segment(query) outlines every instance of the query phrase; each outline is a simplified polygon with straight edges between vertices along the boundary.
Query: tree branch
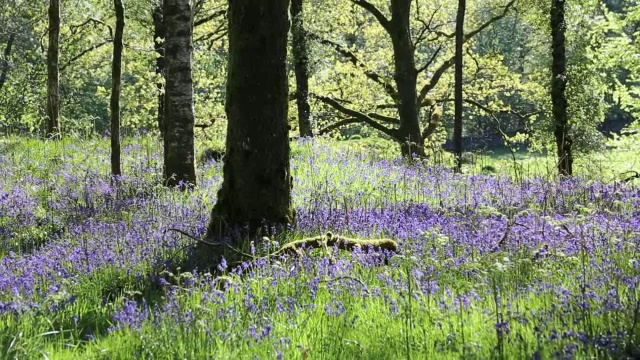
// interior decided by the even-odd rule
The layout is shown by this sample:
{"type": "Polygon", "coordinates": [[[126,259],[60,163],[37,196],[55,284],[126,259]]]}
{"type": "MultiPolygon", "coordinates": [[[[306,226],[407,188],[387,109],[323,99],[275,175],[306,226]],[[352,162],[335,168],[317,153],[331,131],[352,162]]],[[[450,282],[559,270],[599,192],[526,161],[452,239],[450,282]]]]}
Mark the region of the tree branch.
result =
{"type": "Polygon", "coordinates": [[[390,32],[390,21],[372,4],[367,1],[363,0],[352,0],[353,3],[361,7],[366,10],[373,15],[384,29],[388,32],[390,32]]]}
{"type": "MultiPolygon", "coordinates": [[[[523,120],[526,120],[531,117],[542,113],[541,111],[537,111],[523,114],[518,112],[511,109],[505,109],[493,110],[477,101],[470,99],[464,99],[463,102],[471,105],[489,114],[509,114],[514,115],[523,120]]],[[[437,102],[452,102],[455,100],[451,98],[447,98],[443,99],[438,99],[437,102]]]]}
{"type": "Polygon", "coordinates": [[[227,28],[225,23],[221,23],[213,32],[206,34],[205,34],[195,39],[194,38],[194,43],[199,43],[197,42],[209,40],[212,42],[219,40],[228,34],[228,28],[227,28]]]}
{"type": "Polygon", "coordinates": [[[437,84],[442,76],[448,69],[454,65],[455,61],[455,56],[453,56],[440,65],[440,67],[434,71],[433,75],[428,84],[424,85],[420,92],[418,99],[419,103],[423,102],[429,92],[434,89],[437,84]]]}
{"type": "Polygon", "coordinates": [[[391,124],[400,126],[400,120],[396,118],[376,113],[368,113],[367,115],[373,119],[374,119],[391,124]]]}
{"type": "Polygon", "coordinates": [[[84,50],[70,59],[64,64],[62,66],[61,65],[59,70],[62,71],[72,64],[74,62],[89,53],[107,44],[113,43],[112,42],[112,40],[106,40],[100,43],[96,44],[95,44],[88,48],[84,50]]]}
{"type": "Polygon", "coordinates": [[[321,136],[326,134],[343,126],[356,123],[360,123],[362,122],[360,119],[356,118],[349,118],[342,120],[327,126],[324,128],[318,131],[318,135],[321,136]]]}
{"type": "Polygon", "coordinates": [[[96,27],[98,25],[104,26],[105,27],[109,30],[110,38],[113,38],[113,29],[110,25],[106,23],[101,20],[93,18],[88,18],[88,19],[83,22],[83,23],[76,25],[70,25],[70,29],[71,33],[75,35],[76,34],[78,29],[83,27],[91,23],[96,27]]]}
{"type": "Polygon", "coordinates": [[[483,24],[476,29],[467,34],[465,34],[464,39],[465,42],[489,26],[493,23],[505,17],[513,6],[517,0],[512,0],[503,7],[503,12],[493,17],[483,24]]]}
{"type": "Polygon", "coordinates": [[[424,65],[417,70],[417,72],[418,74],[422,72],[428,68],[435,60],[437,56],[442,49],[442,45],[440,45],[432,55],[425,65],[424,65]]]}
{"type": "Polygon", "coordinates": [[[365,123],[373,128],[382,132],[392,137],[397,137],[397,130],[388,128],[375,121],[375,120],[368,115],[363,113],[346,107],[342,105],[337,101],[331,98],[323,96],[314,95],[315,98],[324,103],[330,106],[336,110],[344,114],[352,117],[357,119],[361,122],[365,123]]]}
{"type": "Polygon", "coordinates": [[[215,12],[210,15],[198,20],[194,21],[194,25],[193,23],[194,28],[200,26],[217,18],[222,16],[226,16],[227,12],[227,9],[223,9],[215,12]]]}
{"type": "MultiPolygon", "coordinates": [[[[455,56],[453,56],[440,65],[440,67],[434,71],[434,74],[430,81],[421,89],[419,96],[419,102],[421,103],[429,92],[434,89],[441,77],[455,62],[455,56]]],[[[505,17],[510,9],[512,8],[516,1],[517,0],[512,0],[503,7],[503,12],[491,18],[474,30],[464,35],[463,44],[485,29],[493,23],[505,17]]],[[[456,34],[442,34],[447,37],[452,37],[456,34]]]]}
{"type": "Polygon", "coordinates": [[[338,52],[352,63],[355,67],[362,69],[365,75],[371,80],[382,86],[387,94],[395,101],[397,101],[397,94],[395,88],[390,83],[386,82],[381,75],[371,70],[351,51],[336,42],[323,38],[316,34],[308,32],[308,36],[320,42],[321,44],[333,47],[338,52]]]}

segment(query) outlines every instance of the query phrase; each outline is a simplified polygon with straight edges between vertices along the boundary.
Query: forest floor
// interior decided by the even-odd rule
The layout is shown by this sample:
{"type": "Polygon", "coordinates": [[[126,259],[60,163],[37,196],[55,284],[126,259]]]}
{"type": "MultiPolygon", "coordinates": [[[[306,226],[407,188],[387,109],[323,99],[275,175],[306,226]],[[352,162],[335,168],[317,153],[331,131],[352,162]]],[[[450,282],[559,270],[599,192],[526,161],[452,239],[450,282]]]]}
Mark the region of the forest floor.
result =
{"type": "Polygon", "coordinates": [[[126,139],[123,151],[123,177],[116,188],[109,177],[109,148],[106,140],[44,142],[31,139],[0,139],[0,323],[0,359],[132,359],[279,358],[294,359],[497,358],[501,359],[596,358],[640,358],[640,179],[623,182],[625,171],[640,170],[639,141],[622,141],[613,149],[577,157],[575,179],[555,179],[553,160],[546,156],[510,158],[511,154],[470,155],[463,175],[452,173],[444,156],[436,163],[394,159],[383,145],[368,142],[315,140],[296,143],[292,146],[293,197],[298,219],[294,228],[265,242],[249,241],[246,251],[258,257],[292,241],[329,232],[352,237],[396,239],[400,247],[398,253],[381,255],[367,251],[342,252],[335,248],[305,252],[302,257],[266,258],[218,267],[227,274],[220,278],[175,270],[175,264],[186,256],[192,240],[168,229],[177,228],[201,237],[223,176],[220,162],[208,161],[199,166],[198,187],[186,193],[161,186],[162,152],[157,138],[126,139]]]}

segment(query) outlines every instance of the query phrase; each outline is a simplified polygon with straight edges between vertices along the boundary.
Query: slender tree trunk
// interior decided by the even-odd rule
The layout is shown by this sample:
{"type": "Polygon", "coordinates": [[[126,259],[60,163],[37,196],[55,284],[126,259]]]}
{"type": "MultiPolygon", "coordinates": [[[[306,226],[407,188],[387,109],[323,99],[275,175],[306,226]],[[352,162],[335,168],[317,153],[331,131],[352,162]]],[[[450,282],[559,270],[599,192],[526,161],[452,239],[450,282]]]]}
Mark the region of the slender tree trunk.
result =
{"type": "Polygon", "coordinates": [[[0,90],[2,89],[6,80],[7,75],[9,68],[9,58],[11,54],[13,44],[15,40],[15,35],[16,34],[12,33],[9,38],[5,48],[2,61],[0,63],[0,90]]]}
{"type": "Polygon", "coordinates": [[[48,11],[49,21],[48,27],[49,39],[47,58],[47,70],[48,74],[47,93],[47,117],[46,136],[49,138],[60,138],[59,113],[59,104],[60,100],[59,89],[59,44],[60,22],[60,13],[59,0],[49,0],[49,7],[48,11]]]}
{"type": "Polygon", "coordinates": [[[165,124],[164,143],[164,176],[166,185],[171,187],[178,186],[185,189],[190,185],[196,185],[194,138],[194,114],[192,68],[191,62],[193,49],[192,38],[192,14],[189,0],[164,0],[164,23],[166,27],[165,53],[166,65],[165,112],[164,120],[165,124]]]}
{"type": "Polygon", "coordinates": [[[112,175],[117,176],[121,175],[121,160],[120,137],[120,106],[121,84],[122,61],[123,45],[123,36],[125,23],[124,14],[124,6],[122,0],[114,0],[114,7],[116,18],[116,24],[113,45],[112,76],[112,89],[110,101],[111,123],[111,167],[112,175]]]}
{"type": "Polygon", "coordinates": [[[248,231],[254,234],[265,227],[268,231],[273,226],[291,224],[295,218],[291,205],[291,193],[292,181],[289,158],[290,153],[287,124],[288,102],[288,86],[286,66],[287,50],[287,36],[289,27],[288,10],[289,0],[231,0],[229,8],[229,54],[226,107],[228,122],[223,184],[218,194],[218,201],[212,211],[212,217],[206,238],[214,238],[240,226],[248,226],[248,231]]]}
{"type": "Polygon", "coordinates": [[[454,131],[454,149],[456,160],[456,171],[461,173],[462,167],[462,141],[463,119],[463,53],[464,31],[464,22],[466,6],[466,0],[458,0],[458,9],[456,23],[455,68],[455,108],[454,131]]]}
{"type": "Polygon", "coordinates": [[[552,107],[555,128],[554,132],[557,148],[558,161],[557,166],[560,175],[572,175],[572,166],[573,162],[572,149],[572,140],[568,123],[567,106],[567,101],[565,91],[567,82],[566,65],[565,40],[566,23],[565,22],[565,0],[552,0],[551,12],[552,54],[552,80],[551,85],[552,107]]]}
{"type": "Polygon", "coordinates": [[[294,62],[294,68],[296,79],[296,100],[298,112],[299,131],[301,137],[309,137],[313,136],[310,116],[311,116],[309,100],[309,68],[308,64],[309,60],[307,41],[303,24],[303,0],[291,0],[292,31],[292,46],[294,62]]]}
{"type": "Polygon", "coordinates": [[[398,133],[402,154],[408,156],[413,154],[424,155],[423,142],[419,120],[419,110],[416,86],[418,73],[415,64],[414,51],[411,38],[410,21],[410,14],[411,0],[391,0],[392,19],[390,23],[390,34],[394,51],[395,79],[398,95],[398,108],[400,123],[398,133]]]}
{"type": "Polygon", "coordinates": [[[165,71],[164,40],[166,36],[166,31],[163,18],[163,8],[161,3],[160,5],[154,8],[152,13],[154,26],[154,39],[155,51],[157,55],[155,71],[159,79],[156,85],[157,86],[158,94],[157,98],[158,104],[157,118],[158,126],[162,137],[164,137],[164,105],[165,97],[164,93],[165,77],[165,71]]]}

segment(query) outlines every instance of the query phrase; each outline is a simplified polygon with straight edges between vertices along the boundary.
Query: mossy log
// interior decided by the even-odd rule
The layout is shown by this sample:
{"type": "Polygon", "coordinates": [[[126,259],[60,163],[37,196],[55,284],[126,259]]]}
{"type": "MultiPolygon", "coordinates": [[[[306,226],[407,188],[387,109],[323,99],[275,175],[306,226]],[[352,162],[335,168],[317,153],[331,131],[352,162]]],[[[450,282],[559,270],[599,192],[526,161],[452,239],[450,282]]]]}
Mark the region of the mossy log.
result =
{"type": "Polygon", "coordinates": [[[287,244],[282,247],[272,255],[293,255],[300,254],[301,250],[306,249],[313,249],[335,247],[342,250],[352,251],[357,248],[364,249],[372,249],[375,251],[387,250],[388,251],[397,252],[398,246],[396,241],[389,239],[358,239],[335,235],[329,232],[325,235],[302,239],[287,244]]]}

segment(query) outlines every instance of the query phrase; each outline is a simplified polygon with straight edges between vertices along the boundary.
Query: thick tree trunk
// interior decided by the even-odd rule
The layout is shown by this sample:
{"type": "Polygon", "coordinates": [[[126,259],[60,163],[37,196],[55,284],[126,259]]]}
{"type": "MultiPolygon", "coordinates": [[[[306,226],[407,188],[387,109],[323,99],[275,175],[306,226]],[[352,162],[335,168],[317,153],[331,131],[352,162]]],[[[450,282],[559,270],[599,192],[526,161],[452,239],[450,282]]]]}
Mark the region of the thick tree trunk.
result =
{"type": "Polygon", "coordinates": [[[9,68],[9,58],[11,54],[13,44],[15,40],[15,35],[16,34],[12,33],[9,38],[5,47],[2,60],[0,63],[0,90],[2,89],[6,80],[7,75],[9,68]]]}
{"type": "Polygon", "coordinates": [[[165,184],[170,187],[179,186],[183,188],[196,184],[194,144],[194,114],[192,68],[191,64],[193,47],[192,40],[192,18],[189,0],[164,0],[164,23],[166,27],[165,53],[166,61],[166,75],[164,129],[164,172],[165,184]]]}
{"type": "Polygon", "coordinates": [[[456,171],[461,173],[462,167],[462,141],[463,119],[463,54],[464,32],[464,22],[466,6],[466,0],[458,0],[458,9],[456,22],[455,69],[455,108],[454,131],[454,151],[456,158],[456,171]]]}
{"type": "Polygon", "coordinates": [[[420,129],[418,100],[416,87],[418,73],[415,64],[414,51],[411,38],[410,21],[410,14],[411,0],[391,0],[392,19],[390,23],[390,33],[394,54],[395,74],[394,76],[397,88],[397,101],[400,123],[398,133],[402,154],[408,156],[413,154],[424,155],[422,134],[420,129]]]}
{"type": "Polygon", "coordinates": [[[124,16],[124,8],[122,0],[114,0],[114,7],[116,18],[116,25],[113,43],[112,80],[112,89],[110,102],[111,120],[111,167],[112,175],[116,176],[121,175],[121,160],[120,137],[120,106],[121,84],[122,61],[123,43],[123,36],[125,23],[124,16]]]}
{"type": "Polygon", "coordinates": [[[212,211],[212,217],[206,238],[215,238],[233,229],[245,226],[249,233],[255,234],[265,227],[268,231],[272,227],[293,223],[294,215],[291,205],[291,195],[292,179],[290,170],[287,120],[288,106],[288,86],[286,66],[287,52],[287,36],[289,27],[288,10],[289,0],[231,0],[229,8],[229,54],[226,107],[228,122],[223,184],[218,193],[218,201],[212,211]]]}
{"type": "Polygon", "coordinates": [[[160,5],[154,8],[152,13],[154,26],[154,44],[157,55],[155,71],[159,79],[156,85],[158,91],[157,102],[158,100],[157,123],[162,137],[164,137],[164,105],[165,97],[164,93],[165,79],[165,61],[164,40],[166,36],[166,31],[163,19],[163,8],[161,3],[160,5]]]}
{"type": "Polygon", "coordinates": [[[59,115],[59,44],[60,22],[60,13],[59,0],[50,0],[48,12],[49,20],[48,28],[49,38],[47,57],[47,70],[48,74],[47,91],[47,106],[46,110],[47,114],[46,135],[49,138],[60,138],[59,115]]]}
{"type": "Polygon", "coordinates": [[[309,137],[313,136],[310,118],[311,114],[309,100],[309,68],[308,64],[309,60],[307,41],[303,24],[303,17],[302,13],[303,7],[303,0],[291,0],[292,31],[292,46],[294,62],[294,70],[296,78],[296,99],[298,114],[299,131],[301,137],[309,137]]]}
{"type": "Polygon", "coordinates": [[[557,148],[558,161],[557,166],[560,175],[572,175],[572,166],[573,162],[572,151],[572,140],[569,130],[567,111],[567,101],[565,91],[567,82],[566,65],[565,40],[566,23],[565,22],[565,0],[552,0],[551,12],[550,12],[552,40],[552,80],[551,85],[552,107],[554,119],[554,132],[557,148]]]}

